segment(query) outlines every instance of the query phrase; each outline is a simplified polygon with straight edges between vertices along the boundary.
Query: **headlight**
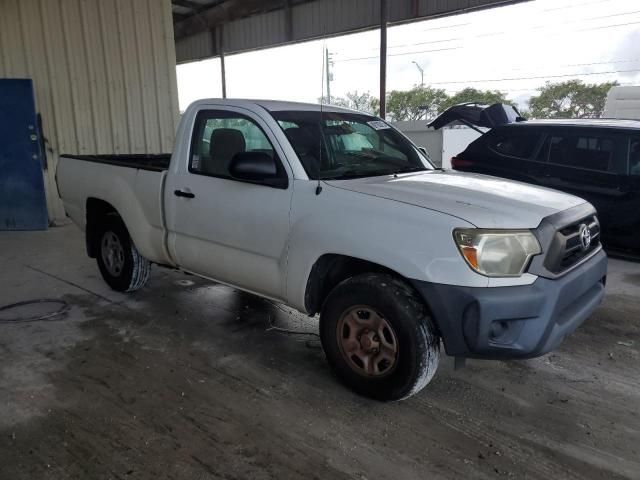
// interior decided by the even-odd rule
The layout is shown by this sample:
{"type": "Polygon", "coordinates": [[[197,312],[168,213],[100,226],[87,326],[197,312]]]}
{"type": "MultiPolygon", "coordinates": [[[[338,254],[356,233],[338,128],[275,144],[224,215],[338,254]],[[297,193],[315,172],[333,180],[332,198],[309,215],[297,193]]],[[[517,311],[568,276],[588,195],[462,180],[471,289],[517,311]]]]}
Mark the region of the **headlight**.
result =
{"type": "Polygon", "coordinates": [[[540,245],[534,235],[528,230],[494,230],[472,229],[458,229],[453,232],[456,243],[462,255],[470,266],[477,272],[490,277],[520,276],[528,265],[532,256],[541,253],[540,245]]]}

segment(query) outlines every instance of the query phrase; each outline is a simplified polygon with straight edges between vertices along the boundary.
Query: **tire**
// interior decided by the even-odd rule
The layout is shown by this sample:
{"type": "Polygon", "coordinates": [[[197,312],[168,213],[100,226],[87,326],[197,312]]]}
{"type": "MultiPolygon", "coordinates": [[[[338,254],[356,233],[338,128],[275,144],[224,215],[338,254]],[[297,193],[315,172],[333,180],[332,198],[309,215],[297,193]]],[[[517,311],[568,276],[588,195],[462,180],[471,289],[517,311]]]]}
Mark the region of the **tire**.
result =
{"type": "Polygon", "coordinates": [[[404,282],[389,274],[361,274],[344,281],[332,290],[323,305],[320,320],[321,341],[329,364],[341,382],[359,394],[381,401],[395,401],[405,399],[417,393],[429,383],[438,368],[440,352],[440,339],[435,330],[428,309],[419,296],[404,282]]]}
{"type": "Polygon", "coordinates": [[[112,289],[121,292],[133,292],[143,287],[149,278],[151,266],[150,262],[140,254],[133,243],[123,222],[116,216],[109,216],[98,228],[96,240],[98,244],[96,249],[98,266],[104,280],[112,289]]]}

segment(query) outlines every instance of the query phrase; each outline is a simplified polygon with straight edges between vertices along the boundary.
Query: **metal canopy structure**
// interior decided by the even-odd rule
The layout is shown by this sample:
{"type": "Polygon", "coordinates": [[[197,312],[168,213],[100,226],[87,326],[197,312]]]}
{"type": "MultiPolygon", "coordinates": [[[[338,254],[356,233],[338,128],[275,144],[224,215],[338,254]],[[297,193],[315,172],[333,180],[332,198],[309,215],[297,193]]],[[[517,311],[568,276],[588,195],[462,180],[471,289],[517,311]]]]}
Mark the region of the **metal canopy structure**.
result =
{"type": "Polygon", "coordinates": [[[224,74],[224,55],[260,49],[379,28],[381,32],[380,56],[381,60],[381,116],[384,116],[384,100],[386,69],[386,26],[461,13],[526,1],[521,0],[296,0],[171,0],[173,14],[177,64],[220,56],[223,73],[223,97],[226,89],[224,74]]]}
{"type": "MultiPolygon", "coordinates": [[[[171,0],[176,44],[177,62],[181,63],[219,56],[223,52],[229,54],[259,49],[376,28],[380,27],[381,0],[171,0]]],[[[405,23],[430,18],[449,15],[518,2],[524,0],[393,0],[387,2],[386,13],[389,24],[405,23]]]]}

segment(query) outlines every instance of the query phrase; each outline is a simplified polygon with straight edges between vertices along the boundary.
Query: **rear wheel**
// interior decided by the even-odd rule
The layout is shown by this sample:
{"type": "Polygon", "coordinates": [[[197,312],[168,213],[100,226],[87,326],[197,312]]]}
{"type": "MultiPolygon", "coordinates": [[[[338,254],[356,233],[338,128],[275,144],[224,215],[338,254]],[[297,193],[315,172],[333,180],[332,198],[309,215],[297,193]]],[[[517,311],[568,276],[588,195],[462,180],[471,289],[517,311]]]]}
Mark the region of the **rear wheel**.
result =
{"type": "Polygon", "coordinates": [[[364,274],[349,279],[341,283],[329,295],[321,311],[320,328],[322,343],[329,363],[341,381],[360,394],[380,400],[400,400],[415,394],[427,385],[435,373],[439,362],[440,342],[432,323],[428,310],[422,301],[406,283],[387,274],[364,274]]]}
{"type": "Polygon", "coordinates": [[[124,292],[131,292],[142,288],[149,278],[151,263],[140,254],[133,243],[126,228],[120,219],[114,216],[109,218],[100,225],[97,237],[99,243],[97,251],[97,261],[101,274],[108,285],[114,290],[124,292]]]}

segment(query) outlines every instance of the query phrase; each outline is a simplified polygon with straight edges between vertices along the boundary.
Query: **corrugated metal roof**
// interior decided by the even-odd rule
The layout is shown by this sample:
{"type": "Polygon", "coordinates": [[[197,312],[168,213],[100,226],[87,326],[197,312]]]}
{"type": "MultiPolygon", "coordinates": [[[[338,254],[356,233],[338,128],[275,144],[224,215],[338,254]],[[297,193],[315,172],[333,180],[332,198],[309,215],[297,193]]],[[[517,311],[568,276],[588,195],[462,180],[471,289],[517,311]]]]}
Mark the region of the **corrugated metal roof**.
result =
{"type": "Polygon", "coordinates": [[[53,181],[59,153],[86,154],[113,153],[156,153],[172,151],[178,115],[177,93],[171,5],[168,0],[3,0],[0,18],[0,77],[33,78],[38,112],[42,114],[44,135],[47,139],[49,169],[45,177],[50,218],[64,218],[64,213],[53,181]]]}
{"type": "MultiPolygon", "coordinates": [[[[216,29],[223,29],[222,42],[224,52],[229,54],[281,45],[379,27],[380,0],[300,0],[294,1],[250,0],[207,0],[211,5],[206,5],[186,19],[175,16],[177,62],[180,63],[218,56],[221,48],[214,38],[216,29]],[[258,9],[262,5],[262,12],[247,14],[247,12],[258,9]],[[246,14],[243,18],[236,18],[235,13],[239,16],[246,14]]],[[[387,2],[389,24],[402,23],[513,3],[526,0],[395,0],[387,2]]],[[[173,0],[175,9],[178,0],[173,0]]]]}

